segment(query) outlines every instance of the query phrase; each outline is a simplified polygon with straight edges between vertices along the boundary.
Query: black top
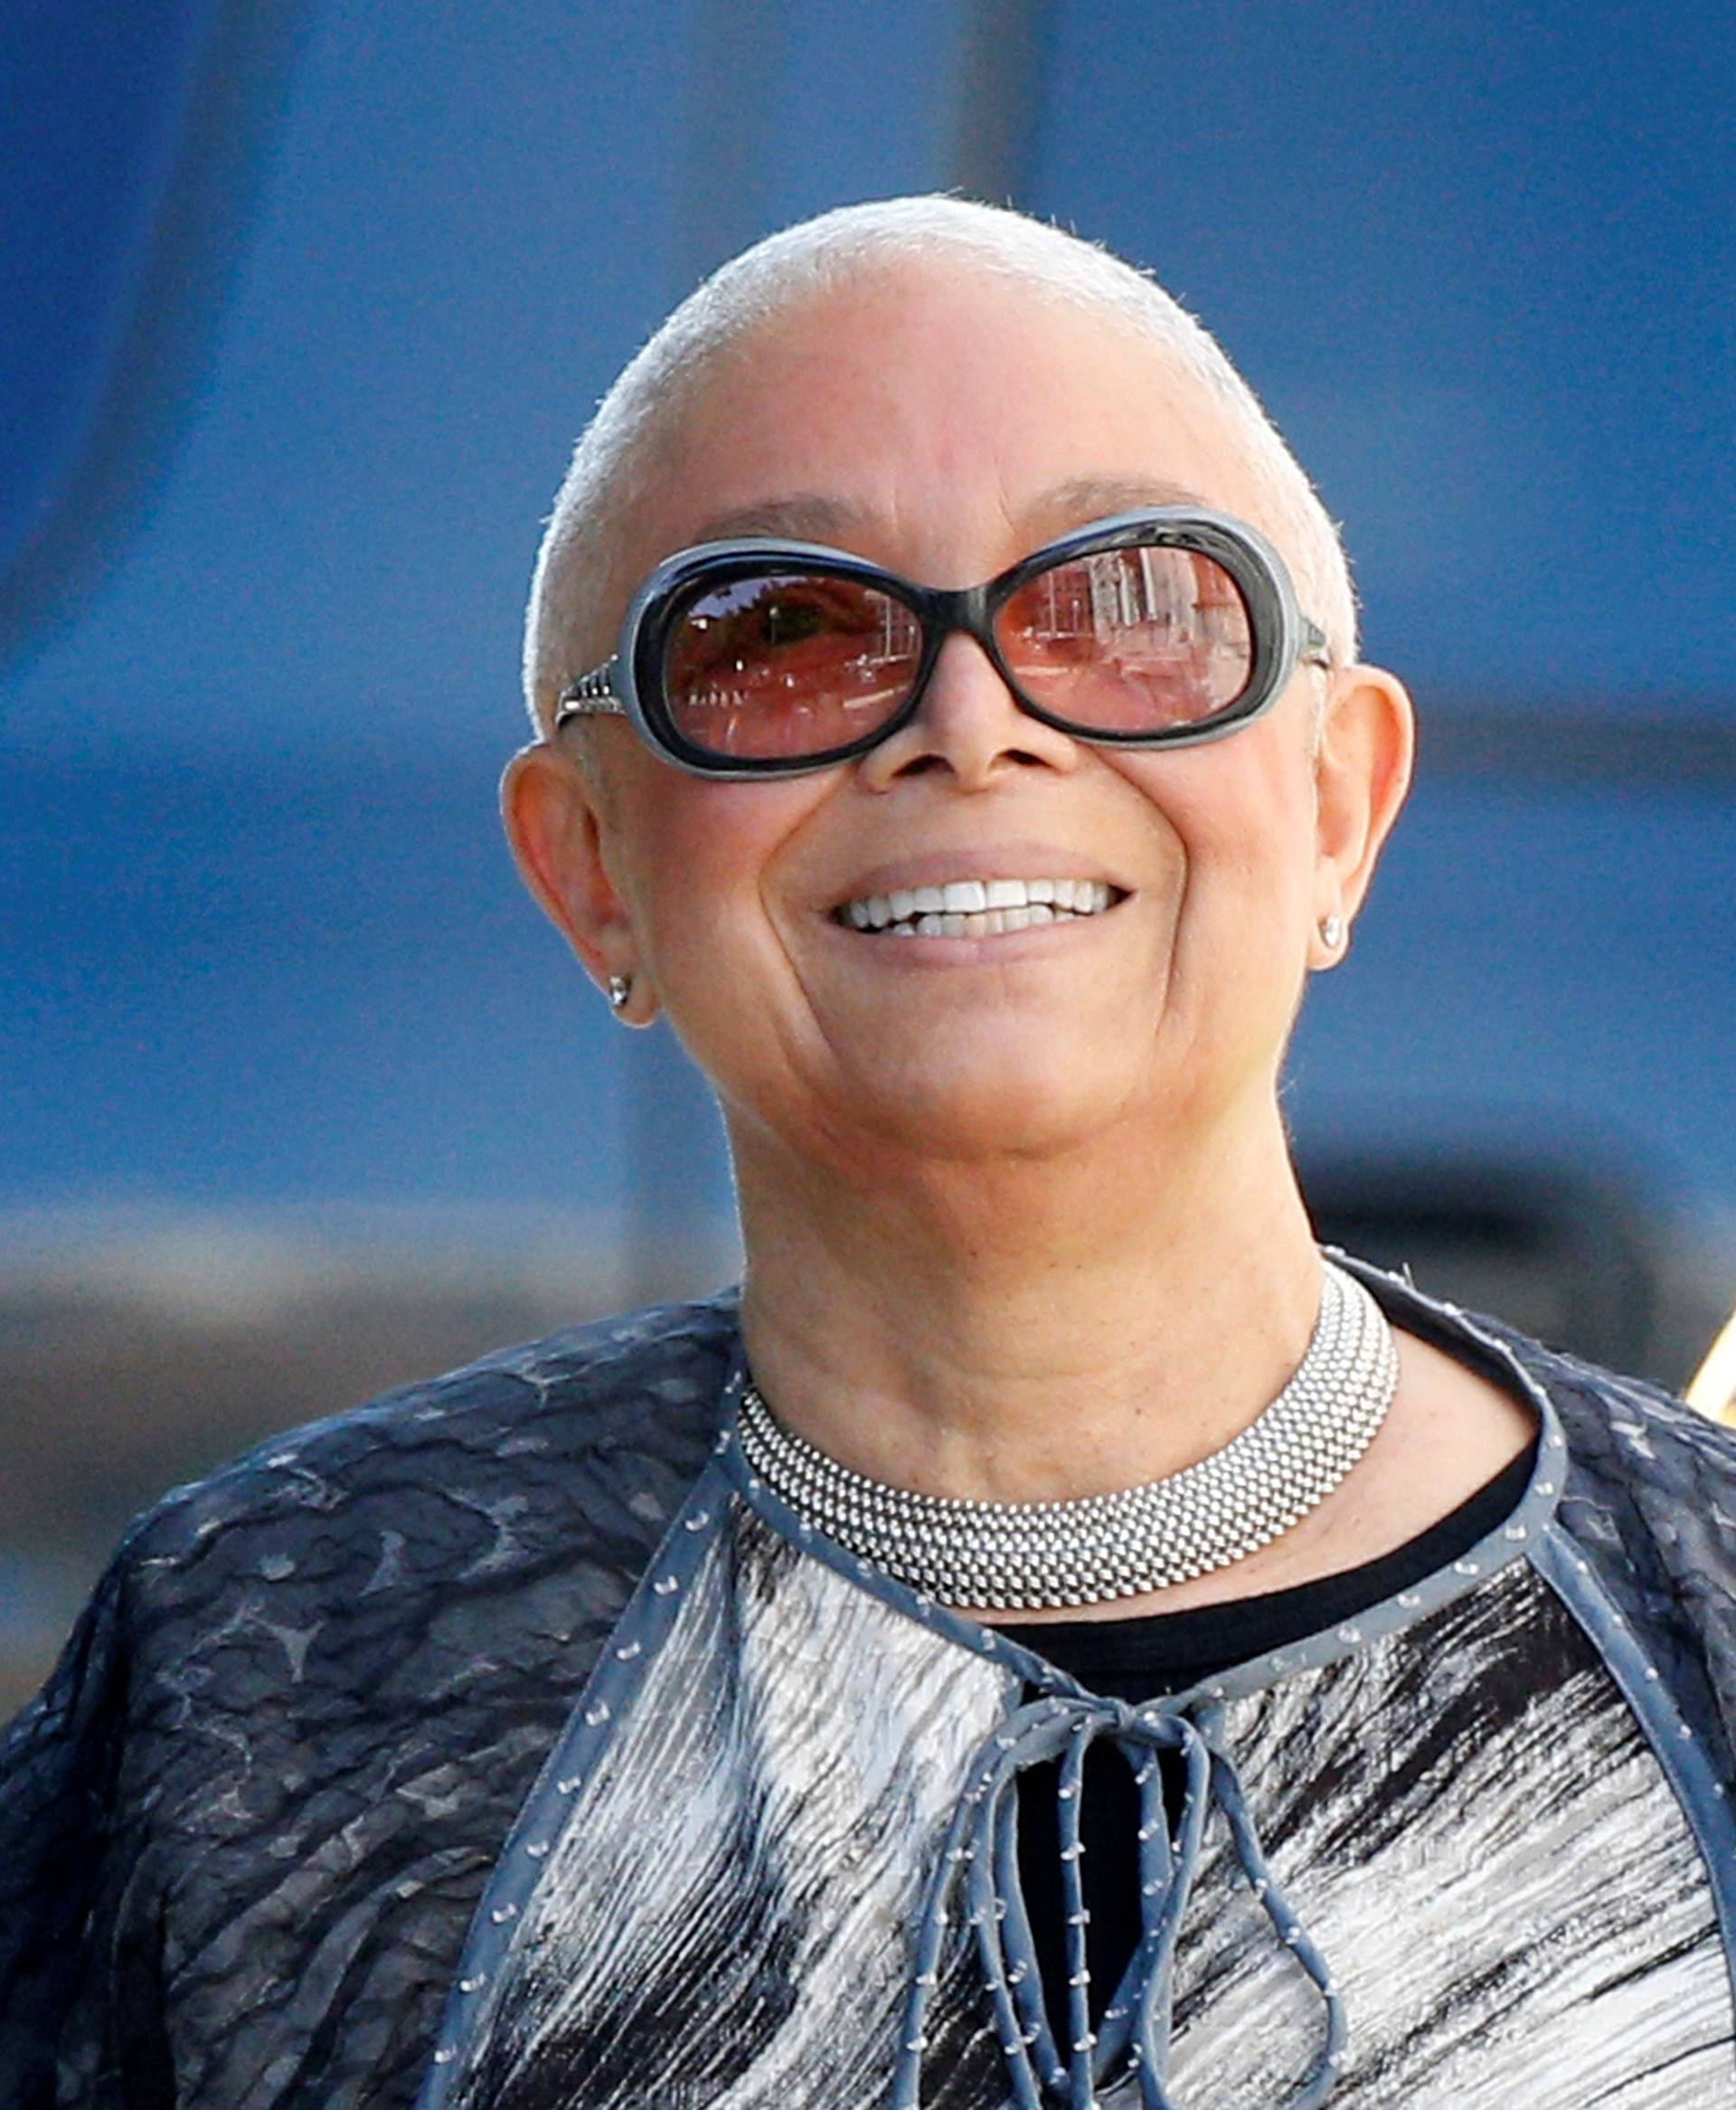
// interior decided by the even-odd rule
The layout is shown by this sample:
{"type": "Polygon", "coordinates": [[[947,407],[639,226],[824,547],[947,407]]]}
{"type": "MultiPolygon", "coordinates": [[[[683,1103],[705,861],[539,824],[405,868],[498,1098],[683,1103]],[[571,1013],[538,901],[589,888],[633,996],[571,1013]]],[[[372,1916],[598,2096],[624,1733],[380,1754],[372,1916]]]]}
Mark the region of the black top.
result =
{"type": "MultiPolygon", "coordinates": [[[[1137,1703],[1181,1690],[1273,1650],[1284,1648],[1368,1611],[1461,1557],[1504,1522],[1523,1499],[1536,1462],[1534,1443],[1453,1512],[1396,1550],[1370,1562],[1295,1587],[1186,1610],[1114,1620],[1008,1625],[1000,1629],[1099,1694],[1137,1703]]],[[[1080,1807],[1091,2015],[1098,2022],[1132,1957],[1142,1929],[1134,1842],[1139,1820],[1137,1790],[1127,1764],[1109,1744],[1099,1742],[1086,1757],[1080,1807]]],[[[1032,1766],[1019,1778],[1019,1874],[1052,2016],[1067,2012],[1067,1983],[1055,1762],[1032,1766]]],[[[1169,1753],[1161,1755],[1173,1823],[1179,1816],[1180,1774],[1169,1753]]]]}

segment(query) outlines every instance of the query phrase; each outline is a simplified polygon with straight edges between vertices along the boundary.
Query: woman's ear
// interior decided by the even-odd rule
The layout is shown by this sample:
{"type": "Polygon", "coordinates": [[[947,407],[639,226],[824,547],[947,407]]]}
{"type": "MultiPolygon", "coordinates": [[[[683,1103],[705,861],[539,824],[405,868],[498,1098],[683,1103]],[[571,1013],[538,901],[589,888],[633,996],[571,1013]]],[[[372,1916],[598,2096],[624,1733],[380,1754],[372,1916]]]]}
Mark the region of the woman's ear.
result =
{"type": "Polygon", "coordinates": [[[610,875],[606,854],[609,825],[607,795],[580,763],[547,743],[537,743],[515,754],[504,774],[500,792],[503,820],[520,875],[533,896],[568,942],[592,979],[607,992],[626,983],[629,996],[610,995],[618,1014],[634,1024],[650,1023],[656,1003],[639,970],[637,942],[624,902],[610,875]]]}
{"type": "Polygon", "coordinates": [[[1326,705],[1316,759],[1316,805],[1315,930],[1310,965],[1326,967],[1341,957],[1347,931],[1366,894],[1378,857],[1409,790],[1414,754],[1414,714],[1408,693],[1395,677],[1378,667],[1357,664],[1337,674],[1326,705]]]}

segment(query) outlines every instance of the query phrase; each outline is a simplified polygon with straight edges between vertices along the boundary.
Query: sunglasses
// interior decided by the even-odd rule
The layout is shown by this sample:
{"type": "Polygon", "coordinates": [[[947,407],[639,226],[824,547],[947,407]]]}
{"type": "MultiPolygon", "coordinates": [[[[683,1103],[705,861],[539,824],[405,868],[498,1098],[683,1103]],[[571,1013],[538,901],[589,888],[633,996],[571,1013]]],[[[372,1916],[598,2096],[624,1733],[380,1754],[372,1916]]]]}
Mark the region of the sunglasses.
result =
{"type": "Polygon", "coordinates": [[[1215,740],[1262,714],[1301,663],[1329,665],[1325,633],[1299,610],[1282,558],[1253,527],[1215,512],[1162,506],[1119,514],[1063,535],[981,586],[954,591],[920,586],[852,554],[816,544],[756,538],[706,543],[672,554],[649,575],[627,608],[615,656],[569,687],[557,701],[556,731],[582,715],[626,715],[653,751],[696,774],[739,778],[815,771],[863,754],[914,717],[945,639],[959,631],[976,640],[1024,713],[1094,744],[1151,748],[1215,740]]]}

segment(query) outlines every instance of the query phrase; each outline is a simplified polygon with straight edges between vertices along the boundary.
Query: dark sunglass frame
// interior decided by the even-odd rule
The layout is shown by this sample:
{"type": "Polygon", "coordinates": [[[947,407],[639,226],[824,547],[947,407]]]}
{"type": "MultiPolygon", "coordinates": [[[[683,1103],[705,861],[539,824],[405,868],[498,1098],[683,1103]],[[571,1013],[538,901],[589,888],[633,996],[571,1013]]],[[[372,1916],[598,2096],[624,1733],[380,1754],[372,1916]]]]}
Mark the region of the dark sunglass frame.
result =
{"type": "Polygon", "coordinates": [[[585,715],[626,715],[652,751],[696,775],[737,779],[808,772],[853,760],[891,737],[915,716],[946,639],[961,631],[978,642],[1023,713],[1090,744],[1139,748],[1180,747],[1220,739],[1264,714],[1286,686],[1298,662],[1330,666],[1326,638],[1318,624],[1299,611],[1290,577],[1280,555],[1257,530],[1232,516],[1200,508],[1155,507],[1121,513],[1071,530],[982,585],[956,591],[920,586],[861,558],[825,545],[755,537],[705,543],[675,553],[651,572],[627,610],[615,655],[569,687],[558,699],[554,730],[585,715]],[[859,582],[897,600],[918,619],[923,642],[909,695],[881,725],[848,743],[809,755],[743,758],[697,747],[675,725],[666,706],[663,678],[669,643],[698,592],[783,564],[820,576],[859,582]],[[1216,561],[1235,582],[1248,612],[1250,644],[1250,677],[1237,698],[1199,721],[1136,733],[1101,730],[1061,718],[1027,696],[1006,664],[992,628],[998,610],[1032,578],[1061,563],[1142,544],[1197,553],[1216,561]]]}

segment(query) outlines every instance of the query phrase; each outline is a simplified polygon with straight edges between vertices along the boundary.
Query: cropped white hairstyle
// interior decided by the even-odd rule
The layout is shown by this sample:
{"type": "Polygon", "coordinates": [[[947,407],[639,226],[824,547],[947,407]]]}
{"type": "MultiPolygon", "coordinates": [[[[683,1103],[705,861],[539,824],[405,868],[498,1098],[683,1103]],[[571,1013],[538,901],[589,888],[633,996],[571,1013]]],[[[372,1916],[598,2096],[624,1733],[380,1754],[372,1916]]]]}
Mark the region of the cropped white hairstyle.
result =
{"type": "Polygon", "coordinates": [[[718,365],[767,324],[816,298],[901,264],[958,263],[1051,299],[1129,323],[1175,366],[1204,385],[1234,419],[1266,504],[1264,521],[1294,572],[1301,606],[1325,629],[1335,663],[1356,658],[1356,605],[1341,538],[1309,480],[1251,391],[1210,334],[1149,276],[1097,245],[1016,212],[938,194],[842,206],[766,238],[720,268],[677,307],[616,379],[579,441],[541,544],[527,612],[524,668],[527,705],[540,731],[548,728],[560,692],[608,651],[604,625],[637,582],[617,577],[620,529],[656,471],[658,442],[675,431],[718,365]]]}

